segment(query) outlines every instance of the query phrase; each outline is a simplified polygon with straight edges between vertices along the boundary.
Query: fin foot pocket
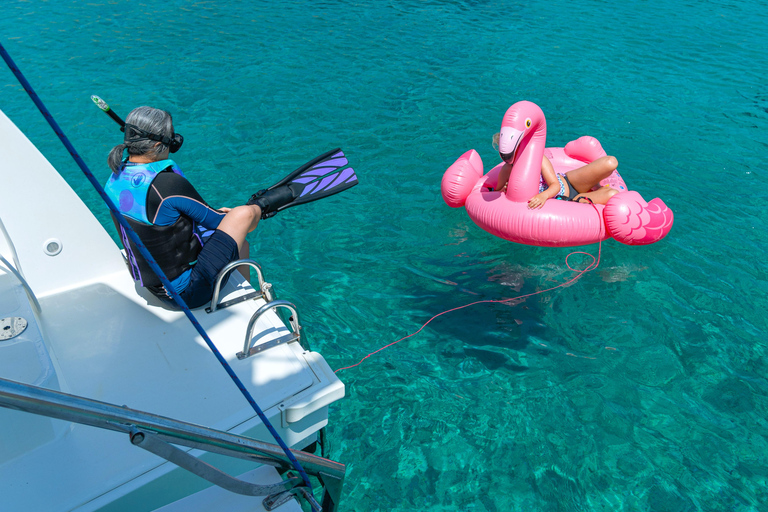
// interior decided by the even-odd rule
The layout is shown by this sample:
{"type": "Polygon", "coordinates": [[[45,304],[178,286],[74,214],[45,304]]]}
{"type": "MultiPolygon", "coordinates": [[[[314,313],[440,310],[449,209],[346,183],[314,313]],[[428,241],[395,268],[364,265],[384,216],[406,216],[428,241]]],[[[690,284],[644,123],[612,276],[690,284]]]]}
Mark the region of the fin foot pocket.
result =
{"type": "Polygon", "coordinates": [[[262,219],[271,217],[283,209],[321,199],[341,192],[350,188],[358,183],[355,171],[349,166],[349,162],[341,149],[337,148],[321,155],[303,165],[274,185],[253,195],[246,204],[256,204],[262,208],[262,219]]]}
{"type": "Polygon", "coordinates": [[[291,203],[296,197],[291,189],[290,184],[273,189],[264,189],[251,196],[251,198],[247,201],[246,205],[257,205],[261,208],[262,214],[262,219],[268,218],[273,216],[283,207],[291,203]]]}

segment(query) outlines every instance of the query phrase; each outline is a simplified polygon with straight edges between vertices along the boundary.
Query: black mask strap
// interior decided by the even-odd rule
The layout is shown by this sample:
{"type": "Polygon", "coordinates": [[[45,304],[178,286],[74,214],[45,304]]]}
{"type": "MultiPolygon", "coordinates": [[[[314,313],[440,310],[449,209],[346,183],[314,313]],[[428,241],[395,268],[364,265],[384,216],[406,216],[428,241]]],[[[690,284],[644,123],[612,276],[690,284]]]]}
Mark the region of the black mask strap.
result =
{"type": "Polygon", "coordinates": [[[184,139],[182,135],[175,133],[172,138],[155,134],[142,129],[132,124],[126,123],[123,128],[126,134],[125,137],[125,142],[134,142],[142,140],[151,140],[159,142],[169,147],[169,153],[175,153],[181,148],[184,139]]]}

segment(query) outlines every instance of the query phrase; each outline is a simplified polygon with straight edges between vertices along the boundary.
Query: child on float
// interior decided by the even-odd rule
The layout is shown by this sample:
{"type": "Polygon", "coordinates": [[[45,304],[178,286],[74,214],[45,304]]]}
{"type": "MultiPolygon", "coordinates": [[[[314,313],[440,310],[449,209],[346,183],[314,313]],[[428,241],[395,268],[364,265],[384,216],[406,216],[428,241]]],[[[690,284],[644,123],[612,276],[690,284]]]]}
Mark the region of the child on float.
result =
{"type": "MultiPolygon", "coordinates": [[[[541,170],[539,193],[528,200],[528,208],[533,209],[541,208],[548,199],[554,198],[570,201],[599,204],[604,204],[619,191],[606,185],[596,190],[591,190],[601,181],[609,177],[618,167],[617,159],[612,156],[603,156],[586,165],[564,173],[556,173],[552,164],[547,157],[543,155],[541,170]]],[[[499,154],[504,163],[498,175],[498,181],[494,191],[505,191],[512,170],[515,154],[499,154]]],[[[493,135],[493,147],[498,151],[500,133],[493,135]]]]}

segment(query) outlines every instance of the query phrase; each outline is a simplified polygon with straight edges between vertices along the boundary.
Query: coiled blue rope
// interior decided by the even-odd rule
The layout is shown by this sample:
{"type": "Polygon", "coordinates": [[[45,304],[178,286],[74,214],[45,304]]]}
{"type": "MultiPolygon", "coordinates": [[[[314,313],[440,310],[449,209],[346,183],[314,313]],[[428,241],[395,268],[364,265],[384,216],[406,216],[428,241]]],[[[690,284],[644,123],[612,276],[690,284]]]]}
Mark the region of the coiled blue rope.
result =
{"type": "Polygon", "coordinates": [[[0,44],[0,53],[8,66],[64,145],[90,182],[105,202],[152,269],[160,279],[164,286],[188,318],[254,410],[282,449],[293,466],[300,475],[305,485],[311,490],[312,486],[306,473],[296,458],[271,424],[266,416],[230,366],[221,354],[186,304],[176,291],[159,266],[94,176],[47,109],[1,43],[0,44]]]}

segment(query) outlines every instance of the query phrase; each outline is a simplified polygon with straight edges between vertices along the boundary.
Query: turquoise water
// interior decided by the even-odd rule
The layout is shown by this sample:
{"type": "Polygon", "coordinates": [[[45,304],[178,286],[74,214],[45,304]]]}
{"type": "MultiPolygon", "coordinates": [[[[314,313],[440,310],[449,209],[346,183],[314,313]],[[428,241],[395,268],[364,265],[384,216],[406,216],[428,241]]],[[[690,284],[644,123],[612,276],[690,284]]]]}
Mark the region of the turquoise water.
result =
{"type": "MultiPolygon", "coordinates": [[[[489,142],[507,107],[522,98],[538,103],[547,116],[549,145],[560,146],[584,134],[595,135],[618,161],[627,184],[648,199],[659,196],[675,211],[675,225],[666,240],[644,248],[604,242],[599,267],[573,284],[511,304],[480,304],[439,317],[419,333],[340,373],[349,395],[331,408],[330,457],[348,464],[343,511],[584,511],[758,511],[767,503],[768,409],[765,240],[768,131],[768,9],[759,1],[688,2],[651,0],[634,2],[334,1],[285,3],[220,1],[144,3],[4,0],[0,6],[0,38],[87,162],[106,178],[106,154],[121,139],[115,125],[89,102],[89,94],[100,94],[120,115],[143,103],[169,109],[186,141],[176,160],[213,205],[233,206],[318,153],[341,145],[355,166],[362,184],[343,195],[282,214],[260,225],[250,247],[280,295],[299,306],[311,342],[335,369],[352,365],[371,352],[419,329],[434,314],[475,301],[507,298],[551,288],[572,278],[564,259],[573,250],[529,247],[498,240],[476,227],[463,211],[445,207],[438,190],[443,171],[463,152],[475,147],[489,166],[499,161],[489,142]]],[[[31,138],[109,228],[109,219],[97,196],[8,71],[0,71],[0,106],[31,138]]],[[[576,254],[568,263],[585,268],[591,258],[576,254]]],[[[579,248],[598,255],[598,245],[579,248]]]]}

